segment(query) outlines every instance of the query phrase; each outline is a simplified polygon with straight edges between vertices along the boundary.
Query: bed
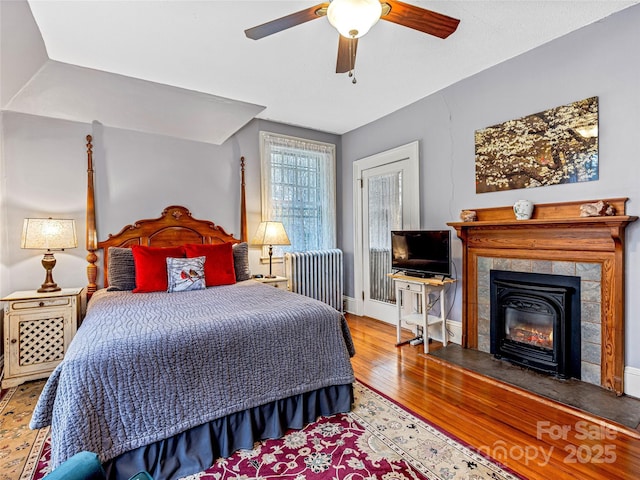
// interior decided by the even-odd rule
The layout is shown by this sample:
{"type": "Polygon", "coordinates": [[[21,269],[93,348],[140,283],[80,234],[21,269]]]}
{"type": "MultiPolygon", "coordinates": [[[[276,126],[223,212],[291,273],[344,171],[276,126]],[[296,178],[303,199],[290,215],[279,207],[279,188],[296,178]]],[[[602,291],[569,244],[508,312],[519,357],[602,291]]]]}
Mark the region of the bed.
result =
{"type": "MultiPolygon", "coordinates": [[[[352,385],[354,378],[350,358],[355,353],[346,321],[340,312],[321,302],[251,280],[247,271],[246,227],[237,239],[212,222],[195,219],[185,206],[167,206],[159,218],[136,221],[101,243],[96,242],[93,207],[91,142],[88,137],[89,175],[87,222],[89,301],[86,315],[65,356],[46,384],[30,422],[33,429],[51,425],[53,467],[83,449],[98,453],[111,479],[124,479],[144,468],[157,480],[179,478],[201,471],[239,448],[251,448],[256,440],[281,437],[289,428],[300,428],[320,416],[349,411],[353,400],[352,385]],[[128,252],[149,251],[156,247],[182,247],[186,245],[220,246],[233,252],[232,268],[237,281],[190,291],[154,291],[135,293],[124,286],[130,273],[128,252]],[[95,289],[97,250],[103,249],[104,288],[95,289]]],[[[241,215],[244,223],[244,169],[243,165],[241,215]]],[[[207,256],[201,266],[212,258],[207,256]]]]}

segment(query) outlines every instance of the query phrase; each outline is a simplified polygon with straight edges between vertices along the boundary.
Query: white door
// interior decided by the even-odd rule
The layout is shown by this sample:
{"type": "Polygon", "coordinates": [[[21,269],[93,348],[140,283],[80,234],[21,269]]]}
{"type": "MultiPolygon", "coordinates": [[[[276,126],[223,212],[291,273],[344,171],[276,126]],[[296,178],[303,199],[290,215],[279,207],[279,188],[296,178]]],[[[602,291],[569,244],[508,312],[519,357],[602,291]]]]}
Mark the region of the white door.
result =
{"type": "Polygon", "coordinates": [[[395,323],[397,315],[394,286],[388,275],[391,271],[391,230],[419,229],[419,186],[417,142],[358,161],[358,189],[356,203],[356,211],[359,217],[356,228],[356,264],[356,292],[360,293],[361,303],[356,313],[385,321],[391,323],[395,323]]]}

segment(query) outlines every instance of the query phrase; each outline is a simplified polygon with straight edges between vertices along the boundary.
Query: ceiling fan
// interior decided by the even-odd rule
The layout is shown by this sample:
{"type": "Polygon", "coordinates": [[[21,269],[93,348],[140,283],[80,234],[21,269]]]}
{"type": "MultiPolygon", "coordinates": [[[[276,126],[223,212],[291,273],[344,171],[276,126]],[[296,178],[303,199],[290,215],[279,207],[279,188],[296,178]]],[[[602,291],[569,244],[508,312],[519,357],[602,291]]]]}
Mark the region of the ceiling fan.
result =
{"type": "Polygon", "coordinates": [[[288,15],[245,30],[245,34],[248,38],[256,40],[318,18],[326,16],[331,24],[340,32],[339,40],[336,73],[343,73],[348,72],[351,77],[354,69],[358,38],[366,34],[373,25],[380,19],[408,27],[441,38],[446,38],[456,30],[460,20],[416,6],[393,0],[333,0],[288,15]]]}

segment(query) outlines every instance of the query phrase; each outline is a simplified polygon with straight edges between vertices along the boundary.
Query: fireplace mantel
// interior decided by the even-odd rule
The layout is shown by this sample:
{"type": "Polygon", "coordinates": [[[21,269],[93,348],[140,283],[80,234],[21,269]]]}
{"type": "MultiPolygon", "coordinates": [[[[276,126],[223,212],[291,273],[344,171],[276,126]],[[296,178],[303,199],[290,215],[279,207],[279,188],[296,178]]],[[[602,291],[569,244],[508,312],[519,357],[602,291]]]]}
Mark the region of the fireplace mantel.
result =
{"type": "Polygon", "coordinates": [[[511,206],[476,209],[477,221],[448,223],[457,233],[463,244],[462,261],[463,298],[462,313],[462,347],[477,349],[478,327],[477,296],[478,257],[505,257],[518,259],[587,262],[600,263],[602,268],[601,317],[602,334],[601,345],[601,386],[619,394],[623,394],[624,344],[624,235],[626,226],[639,217],[625,215],[626,198],[604,199],[615,208],[616,216],[580,217],[580,205],[594,201],[536,204],[531,220],[516,220],[511,206]]]}

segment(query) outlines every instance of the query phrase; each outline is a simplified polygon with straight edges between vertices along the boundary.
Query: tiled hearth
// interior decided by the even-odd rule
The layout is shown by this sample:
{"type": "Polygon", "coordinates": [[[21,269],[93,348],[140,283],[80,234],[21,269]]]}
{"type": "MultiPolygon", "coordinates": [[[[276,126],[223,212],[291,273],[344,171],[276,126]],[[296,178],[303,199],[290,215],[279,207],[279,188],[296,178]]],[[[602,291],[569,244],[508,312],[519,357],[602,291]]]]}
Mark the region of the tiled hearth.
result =
{"type": "Polygon", "coordinates": [[[620,395],[624,392],[623,382],[624,370],[624,279],[624,234],[626,226],[638,217],[625,215],[626,198],[604,200],[615,209],[616,215],[599,217],[580,217],[580,205],[588,201],[536,205],[531,220],[516,220],[511,206],[476,209],[477,221],[449,223],[456,231],[463,244],[463,264],[461,273],[463,289],[462,347],[488,352],[490,347],[489,276],[490,269],[576,276],[580,277],[581,293],[581,376],[583,381],[601,386],[620,395]]]}
{"type": "Polygon", "coordinates": [[[602,273],[601,264],[597,263],[521,259],[515,258],[477,257],[477,317],[478,321],[477,336],[477,349],[483,352],[490,353],[490,287],[489,276],[491,270],[498,270],[576,276],[580,278],[581,306],[581,381],[601,385],[601,281],[602,273]]]}

